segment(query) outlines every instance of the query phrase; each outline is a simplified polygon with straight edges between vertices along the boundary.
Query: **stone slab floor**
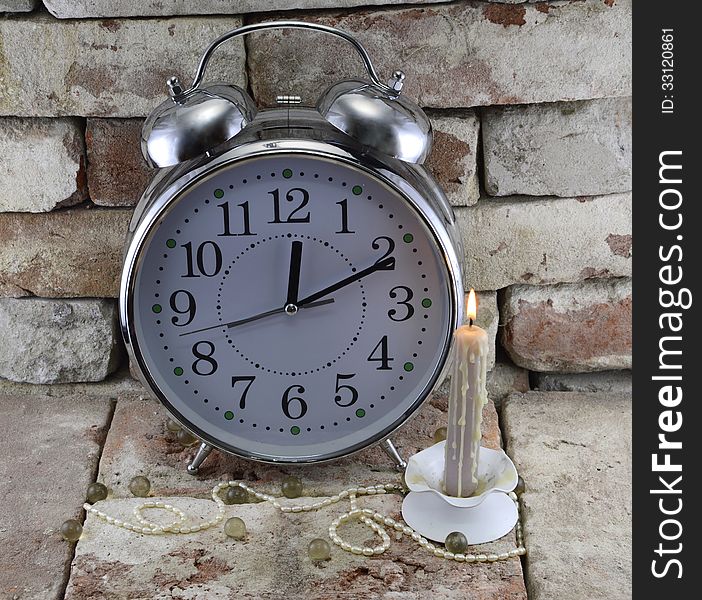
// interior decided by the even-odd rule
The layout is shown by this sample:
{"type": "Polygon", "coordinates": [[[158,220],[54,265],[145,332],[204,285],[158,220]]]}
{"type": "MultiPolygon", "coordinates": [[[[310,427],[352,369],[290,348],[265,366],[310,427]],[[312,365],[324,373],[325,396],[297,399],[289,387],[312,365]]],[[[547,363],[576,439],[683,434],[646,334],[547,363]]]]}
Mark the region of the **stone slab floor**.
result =
{"type": "MultiPolygon", "coordinates": [[[[311,563],[305,549],[312,538],[325,536],[330,521],[349,508],[343,502],[313,513],[281,514],[266,502],[227,506],[227,516],[241,516],[250,532],[243,543],[226,538],[220,527],[190,535],[146,536],[117,529],[81,511],[86,486],[95,479],[111,488],[111,496],[100,504],[103,511],[128,518],[137,501],[126,488],[131,477],[141,473],[152,479],[152,497],[163,498],[203,520],[212,517],[214,505],[207,497],[215,481],[242,479],[257,489],[277,494],[284,474],[297,474],[305,485],[303,503],[329,496],[351,485],[400,482],[383,452],[375,447],[330,465],[293,469],[256,464],[212,453],[197,479],[185,473],[185,467],[195,450],[180,447],[165,427],[167,417],[159,404],[142,396],[137,385],[124,381],[98,386],[23,386],[0,383],[0,429],[5,453],[0,463],[0,499],[5,517],[0,525],[0,598],[36,599],[211,599],[332,599],[336,598],[520,600],[630,598],[630,416],[631,400],[627,394],[532,392],[511,395],[503,404],[501,425],[492,402],[485,408],[484,446],[500,447],[504,431],[506,447],[527,483],[523,498],[528,557],[487,564],[455,563],[432,557],[408,539],[393,540],[390,550],[378,558],[359,557],[332,547],[331,561],[311,563]],[[84,518],[84,534],[75,546],[62,541],[57,530],[65,518],[84,518]]],[[[406,456],[431,444],[433,431],[446,422],[446,396],[438,392],[394,439],[406,456]]],[[[398,519],[402,500],[395,495],[363,498],[358,502],[398,519]]],[[[340,532],[354,543],[374,543],[368,530],[355,525],[340,532]]],[[[513,547],[514,535],[510,534],[479,551],[504,552],[513,547]]]]}

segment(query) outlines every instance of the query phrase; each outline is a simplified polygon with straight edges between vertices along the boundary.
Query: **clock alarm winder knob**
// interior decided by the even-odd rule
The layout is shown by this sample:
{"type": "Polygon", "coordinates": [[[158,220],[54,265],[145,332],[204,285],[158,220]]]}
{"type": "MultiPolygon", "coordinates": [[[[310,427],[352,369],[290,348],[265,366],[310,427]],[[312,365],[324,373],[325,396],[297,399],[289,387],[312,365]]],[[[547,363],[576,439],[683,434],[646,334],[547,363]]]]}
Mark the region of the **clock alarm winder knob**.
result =
{"type": "Polygon", "coordinates": [[[317,109],[328,122],[364,146],[405,162],[420,164],[429,156],[432,143],[432,131],[430,121],[422,109],[415,103],[409,99],[400,95],[405,77],[403,71],[396,71],[387,86],[381,87],[374,83],[368,83],[361,80],[347,80],[334,84],[325,91],[318,102],[317,109]]]}
{"type": "Polygon", "coordinates": [[[167,167],[207,154],[231,139],[253,120],[257,112],[254,103],[245,91],[234,85],[219,83],[199,87],[185,92],[178,79],[173,76],[167,83],[171,97],[156,108],[147,119],[143,127],[141,140],[142,152],[150,166],[167,167]]]}

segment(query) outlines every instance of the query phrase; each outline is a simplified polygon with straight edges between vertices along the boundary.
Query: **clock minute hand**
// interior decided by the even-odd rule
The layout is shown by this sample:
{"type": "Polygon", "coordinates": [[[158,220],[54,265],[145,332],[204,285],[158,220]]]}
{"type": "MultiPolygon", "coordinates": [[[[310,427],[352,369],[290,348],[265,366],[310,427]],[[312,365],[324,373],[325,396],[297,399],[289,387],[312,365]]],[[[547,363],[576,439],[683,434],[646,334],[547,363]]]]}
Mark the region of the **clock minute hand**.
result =
{"type": "MultiPolygon", "coordinates": [[[[224,327],[231,328],[262,319],[272,315],[284,312],[285,308],[281,307],[263,312],[250,317],[238,320],[189,331],[179,334],[180,337],[215,329],[220,329],[224,327]]],[[[315,302],[311,302],[302,308],[312,308],[329,304],[336,301],[332,298],[315,302]]]]}
{"type": "MultiPolygon", "coordinates": [[[[285,311],[285,306],[280,308],[264,312],[254,316],[223,324],[222,326],[232,328],[252,322],[274,314],[280,313],[285,311]]],[[[332,303],[336,300],[332,298],[308,304],[303,308],[312,308],[332,303]]]]}
{"type": "Polygon", "coordinates": [[[297,302],[297,307],[303,307],[308,306],[312,303],[368,275],[380,270],[390,270],[394,268],[395,262],[395,258],[391,256],[383,259],[366,268],[359,272],[353,274],[297,302]]]}

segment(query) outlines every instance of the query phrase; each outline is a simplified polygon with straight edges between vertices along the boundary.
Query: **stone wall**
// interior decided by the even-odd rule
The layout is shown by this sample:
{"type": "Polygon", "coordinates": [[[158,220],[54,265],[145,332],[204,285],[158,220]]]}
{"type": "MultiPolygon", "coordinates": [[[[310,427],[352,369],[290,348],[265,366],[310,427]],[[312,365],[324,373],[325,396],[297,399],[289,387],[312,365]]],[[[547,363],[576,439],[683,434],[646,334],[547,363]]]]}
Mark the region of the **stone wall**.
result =
{"type": "MultiPolygon", "coordinates": [[[[401,67],[409,74],[406,91],[426,108],[436,129],[436,146],[429,164],[449,195],[465,238],[466,283],[481,291],[483,321],[494,341],[499,365],[511,360],[520,368],[537,372],[531,381],[560,385],[557,374],[631,368],[631,0],[524,2],[515,0],[436,3],[429,0],[299,0],[292,11],[284,0],[203,0],[197,3],[167,0],[0,0],[0,111],[0,340],[0,377],[31,383],[99,381],[126,364],[116,322],[115,302],[124,235],[131,211],[151,175],[139,153],[141,119],[164,97],[164,79],[174,73],[189,81],[201,51],[211,39],[238,25],[273,18],[300,18],[340,27],[358,35],[384,74],[401,67]]],[[[277,93],[297,93],[310,102],[330,81],[359,73],[359,65],[341,44],[312,34],[304,39],[274,31],[224,46],[211,67],[210,76],[248,85],[259,105],[270,105],[277,93]]]]}

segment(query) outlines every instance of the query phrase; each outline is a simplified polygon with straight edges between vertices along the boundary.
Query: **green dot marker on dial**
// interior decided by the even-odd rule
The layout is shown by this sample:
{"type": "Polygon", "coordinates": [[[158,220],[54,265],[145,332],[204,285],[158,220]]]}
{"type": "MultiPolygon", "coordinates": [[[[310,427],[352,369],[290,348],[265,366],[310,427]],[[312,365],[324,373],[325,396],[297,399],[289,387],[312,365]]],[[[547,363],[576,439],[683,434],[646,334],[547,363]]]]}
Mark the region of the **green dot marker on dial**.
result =
{"type": "Polygon", "coordinates": [[[169,248],[175,248],[176,244],[176,240],[171,238],[166,241],[166,246],[169,248]]]}
{"type": "Polygon", "coordinates": [[[363,190],[361,186],[357,185],[356,185],[352,187],[352,192],[354,195],[358,195],[362,194],[363,190]]]}
{"type": "Polygon", "coordinates": [[[403,237],[403,241],[406,243],[411,243],[413,240],[414,239],[413,234],[409,233],[405,233],[403,237]]]}
{"type": "Polygon", "coordinates": [[[234,415],[232,411],[226,411],[224,414],[224,418],[228,420],[232,420],[234,417],[234,415]]]}
{"type": "Polygon", "coordinates": [[[284,169],[282,173],[284,178],[291,178],[293,174],[293,172],[291,169],[287,168],[285,169],[284,169]]]}
{"type": "Polygon", "coordinates": [[[427,298],[424,298],[421,302],[422,306],[425,308],[430,308],[432,304],[432,303],[431,299],[427,298]]]}
{"type": "Polygon", "coordinates": [[[152,311],[157,314],[161,312],[162,310],[162,306],[159,304],[154,304],[152,307],[152,311]]]}
{"type": "Polygon", "coordinates": [[[221,189],[216,189],[214,192],[214,194],[215,198],[220,199],[224,196],[224,191],[221,189]]]}
{"type": "Polygon", "coordinates": [[[412,362],[408,362],[404,363],[403,367],[406,372],[411,372],[414,368],[414,366],[412,362]]]}
{"type": "Polygon", "coordinates": [[[292,426],[290,430],[290,432],[294,435],[298,435],[300,432],[300,428],[297,426],[292,426]]]}
{"type": "Polygon", "coordinates": [[[361,408],[358,408],[355,413],[357,417],[361,418],[365,416],[365,410],[361,408]]]}
{"type": "Polygon", "coordinates": [[[181,376],[183,373],[184,372],[182,368],[180,367],[175,367],[174,370],[174,374],[177,376],[181,376]]]}

